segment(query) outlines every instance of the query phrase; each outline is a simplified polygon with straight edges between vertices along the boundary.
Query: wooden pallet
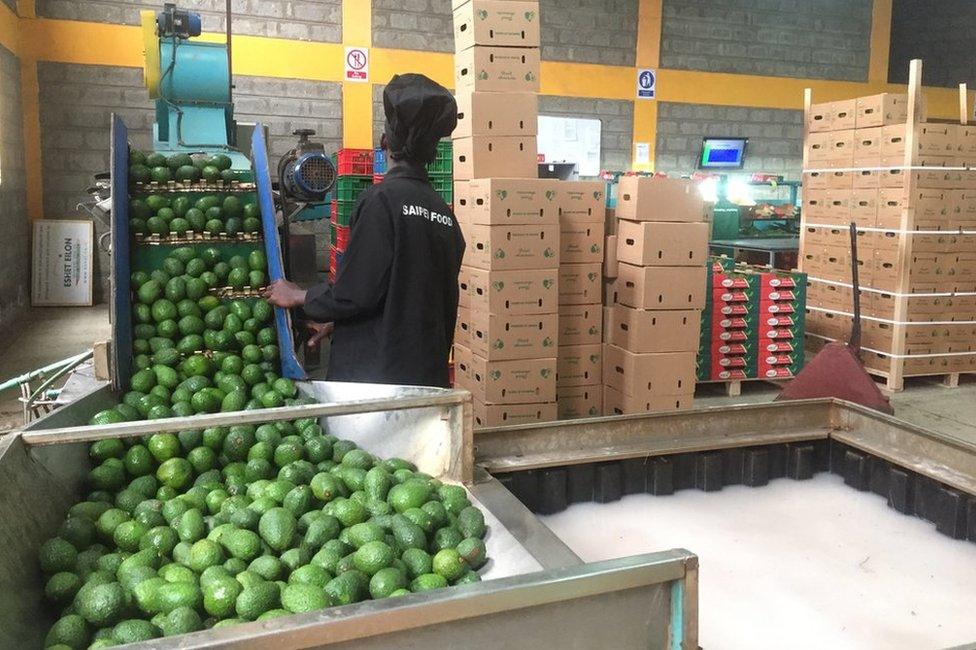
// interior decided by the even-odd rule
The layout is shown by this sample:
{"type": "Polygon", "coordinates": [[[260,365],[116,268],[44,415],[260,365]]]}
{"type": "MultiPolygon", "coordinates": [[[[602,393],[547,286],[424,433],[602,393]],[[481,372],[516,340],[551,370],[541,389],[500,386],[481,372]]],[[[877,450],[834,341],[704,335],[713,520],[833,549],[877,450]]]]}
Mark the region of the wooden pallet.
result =
{"type": "MultiPolygon", "coordinates": [[[[897,375],[889,371],[869,367],[865,365],[865,371],[870,375],[885,381],[881,389],[892,393],[904,390],[904,379],[913,378],[930,378],[948,388],[958,388],[961,375],[976,375],[976,370],[951,372],[917,373],[907,373],[901,372],[897,375]]],[[[815,354],[821,350],[826,341],[835,341],[823,336],[807,333],[806,344],[807,353],[815,354]]],[[[865,353],[870,351],[862,351],[862,361],[865,353]]]]}
{"type": "Polygon", "coordinates": [[[774,386],[781,387],[786,382],[791,381],[789,379],[748,378],[750,379],[728,380],[707,380],[697,381],[695,385],[710,384],[715,384],[724,385],[726,395],[730,397],[737,397],[741,396],[742,388],[743,383],[763,382],[774,386]]]}
{"type": "MultiPolygon", "coordinates": [[[[892,270],[892,275],[882,288],[895,296],[892,313],[889,317],[893,325],[891,336],[892,344],[890,351],[883,353],[891,358],[887,371],[866,368],[869,374],[885,379],[887,390],[894,392],[904,390],[904,378],[919,376],[939,378],[946,387],[958,386],[960,374],[975,374],[965,372],[933,373],[923,374],[906,367],[907,348],[905,330],[909,325],[908,297],[912,294],[910,276],[914,237],[901,235],[899,239],[897,263],[892,270]]],[[[897,166],[907,169],[917,169],[921,165],[917,142],[923,128],[922,65],[921,60],[915,59],[909,64],[908,105],[904,143],[904,157],[897,166]]],[[[897,233],[910,233],[915,230],[916,210],[913,200],[918,180],[916,173],[910,173],[905,176],[903,187],[904,206],[901,210],[901,218],[897,233]]],[[[804,136],[803,167],[805,171],[811,169],[810,156],[810,134],[809,130],[812,100],[812,89],[807,89],[804,94],[804,136]]],[[[969,108],[966,84],[959,84],[959,125],[969,124],[969,108]]],[[[806,249],[807,228],[801,227],[800,241],[801,271],[805,271],[803,254],[806,249]]],[[[976,168],[969,166],[968,171],[976,174],[976,168]]],[[[851,169],[859,169],[856,161],[851,169]]],[[[861,286],[870,287],[870,280],[861,286]]]]}
{"type": "Polygon", "coordinates": [[[897,376],[891,373],[877,369],[865,368],[868,374],[885,380],[885,384],[884,389],[890,392],[900,392],[904,390],[904,380],[914,378],[926,378],[937,382],[941,385],[947,388],[955,388],[959,387],[961,375],[976,375],[976,371],[969,371],[945,373],[921,374],[913,374],[897,376]]]}

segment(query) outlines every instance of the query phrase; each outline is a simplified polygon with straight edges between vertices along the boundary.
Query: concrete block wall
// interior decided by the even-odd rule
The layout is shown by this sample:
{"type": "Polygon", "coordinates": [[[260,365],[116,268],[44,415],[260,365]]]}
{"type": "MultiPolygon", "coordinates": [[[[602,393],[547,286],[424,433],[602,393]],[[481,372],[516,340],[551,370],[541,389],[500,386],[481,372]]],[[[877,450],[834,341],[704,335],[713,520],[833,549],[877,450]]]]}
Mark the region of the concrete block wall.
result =
{"type": "MultiPolygon", "coordinates": [[[[49,218],[79,218],[75,206],[85,198],[84,190],[91,183],[92,175],[109,168],[109,138],[110,116],[114,112],[121,116],[130,130],[130,142],[137,148],[151,148],[154,113],[139,69],[41,62],[38,68],[45,216],[49,218]]],[[[331,151],[341,147],[341,87],[335,83],[240,76],[236,78],[235,104],[239,121],[262,121],[269,126],[272,162],[293,147],[297,139],[292,133],[295,129],[307,127],[317,130],[317,138],[331,151]]],[[[95,263],[95,272],[100,282],[96,286],[96,301],[108,294],[109,255],[101,253],[95,263]]],[[[328,232],[320,227],[322,240],[328,243],[328,232]]],[[[96,223],[96,234],[100,234],[104,227],[96,223]]]]}
{"type": "Polygon", "coordinates": [[[385,115],[383,103],[383,93],[385,88],[385,84],[375,84],[373,87],[373,141],[374,147],[378,147],[380,143],[380,139],[383,132],[385,120],[385,115]]]}
{"type": "MultiPolygon", "coordinates": [[[[665,68],[773,76],[865,81],[867,76],[872,15],[872,0],[664,0],[660,65],[665,68]]],[[[942,3],[913,3],[926,6],[942,3]]]]}
{"type": "Polygon", "coordinates": [[[629,66],[635,65],[638,15],[638,0],[540,0],[542,52],[543,60],[564,61],[629,66]]]}
{"type": "Polygon", "coordinates": [[[925,85],[949,87],[955,87],[965,81],[971,89],[976,82],[976,57],[973,53],[973,27],[976,23],[976,4],[968,0],[941,0],[937,2],[919,2],[915,0],[895,0],[892,9],[891,47],[889,61],[889,82],[903,84],[908,82],[908,67],[911,59],[919,58],[923,60],[923,81],[925,85]]]}
{"type": "Polygon", "coordinates": [[[611,170],[630,169],[633,144],[633,103],[628,101],[549,96],[541,96],[539,104],[540,115],[567,117],[597,118],[601,120],[601,152],[602,168],[611,170]]]}
{"type": "MultiPolygon", "coordinates": [[[[70,219],[87,218],[86,213],[75,210],[78,203],[86,199],[85,189],[91,184],[93,174],[109,170],[110,116],[114,112],[122,117],[130,131],[130,142],[136,148],[150,148],[154,115],[139,69],[42,63],[38,64],[44,216],[49,219],[70,219]]],[[[94,263],[94,300],[101,303],[109,294],[110,256],[97,248],[94,263]]],[[[106,231],[107,225],[95,221],[96,238],[106,231]]]]}
{"type": "Polygon", "coordinates": [[[442,52],[454,52],[451,0],[372,0],[372,25],[373,47],[442,52]]]}
{"type": "MultiPolygon", "coordinates": [[[[540,0],[542,35],[542,57],[547,60],[582,62],[612,65],[633,65],[635,56],[638,3],[634,0],[540,0]]],[[[377,47],[440,52],[454,52],[451,0],[373,0],[372,26],[373,30],[373,45],[377,47]]]]}
{"type": "Polygon", "coordinates": [[[802,148],[803,134],[802,111],[687,104],[662,102],[659,106],[656,148],[656,166],[658,171],[687,174],[695,170],[701,146],[702,137],[749,137],[744,172],[766,172],[783,174],[792,179],[799,179],[802,166],[802,148]]]}
{"type": "Polygon", "coordinates": [[[30,225],[26,209],[26,179],[21,107],[21,76],[19,59],[0,45],[0,233],[0,259],[3,265],[3,271],[0,275],[0,332],[30,303],[30,225]]]}
{"type": "MultiPolygon", "coordinates": [[[[233,0],[233,33],[239,34],[276,37],[323,42],[341,42],[341,0],[233,0]]],[[[36,14],[41,17],[134,25],[140,23],[140,10],[159,11],[163,4],[158,0],[36,0],[36,14]]],[[[184,3],[183,7],[201,13],[204,31],[225,32],[225,0],[195,0],[191,3],[184,3]]]]}

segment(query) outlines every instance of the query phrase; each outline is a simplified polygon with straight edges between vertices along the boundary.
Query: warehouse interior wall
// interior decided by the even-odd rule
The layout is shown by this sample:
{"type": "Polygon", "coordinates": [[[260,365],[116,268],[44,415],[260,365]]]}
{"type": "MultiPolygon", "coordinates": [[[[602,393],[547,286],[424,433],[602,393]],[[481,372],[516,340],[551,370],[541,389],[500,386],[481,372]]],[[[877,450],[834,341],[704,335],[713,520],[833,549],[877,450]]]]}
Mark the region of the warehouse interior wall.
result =
{"type": "MultiPolygon", "coordinates": [[[[693,170],[703,136],[744,136],[751,139],[746,171],[768,171],[796,178],[800,172],[803,87],[813,87],[816,102],[899,89],[888,84],[889,71],[908,69],[898,57],[925,56],[925,80],[939,81],[939,51],[902,47],[906,20],[916,24],[926,3],[887,0],[540,0],[543,69],[540,108],[541,114],[598,118],[603,123],[602,166],[610,170],[640,169],[687,173],[693,170]],[[654,101],[636,100],[637,67],[657,69],[658,93],[654,101]],[[647,145],[649,160],[635,161],[636,144],[647,145]]],[[[237,118],[243,121],[262,121],[270,126],[273,160],[292,147],[294,128],[311,127],[328,149],[373,146],[382,128],[382,87],[393,74],[418,70],[447,85],[453,84],[453,25],[449,0],[234,0],[235,66],[237,118]],[[343,81],[343,46],[370,47],[370,84],[343,81]]],[[[148,146],[152,111],[141,77],[140,10],[161,8],[161,0],[0,0],[0,44],[12,26],[26,44],[20,67],[24,76],[22,149],[25,166],[27,211],[32,218],[79,218],[76,208],[93,174],[107,169],[108,119],[113,111],[123,116],[132,131],[135,146],[148,146]]],[[[222,40],[224,0],[195,0],[182,5],[203,14],[203,28],[213,40],[222,40]]],[[[929,87],[926,91],[930,114],[951,118],[959,102],[950,90],[929,87]]],[[[297,229],[318,235],[318,263],[324,267],[328,232],[314,221],[297,229]]],[[[107,257],[96,264],[101,282],[95,296],[102,300],[107,290],[107,257]]],[[[953,56],[971,67],[975,57],[960,45],[953,56]]],[[[948,0],[937,5],[972,11],[964,0],[948,0]]],[[[955,83],[962,72],[950,71],[942,75],[955,83]]],[[[932,32],[947,24],[931,17],[932,32]]]]}
{"type": "MultiPolygon", "coordinates": [[[[813,0],[806,2],[735,0],[663,0],[660,63],[663,68],[761,76],[867,82],[869,68],[873,2],[869,0],[813,0]]],[[[800,177],[802,159],[803,111],[736,106],[661,102],[658,108],[656,166],[659,171],[685,173],[695,168],[703,137],[749,137],[745,171],[782,174],[794,180],[800,177]]]]}
{"type": "Polygon", "coordinates": [[[966,0],[941,0],[937,2],[920,2],[916,0],[894,0],[892,14],[891,48],[888,79],[892,83],[905,84],[908,80],[908,64],[911,59],[920,58],[925,62],[925,84],[932,86],[955,87],[960,83],[976,84],[976,58],[973,51],[973,27],[976,23],[976,3],[966,0]]]}
{"type": "Polygon", "coordinates": [[[791,179],[800,179],[802,169],[803,112],[798,110],[769,109],[662,102],[658,109],[656,168],[659,172],[684,173],[695,169],[703,135],[718,137],[744,137],[749,139],[743,171],[781,174],[791,179]]]}
{"type": "Polygon", "coordinates": [[[30,225],[26,208],[26,189],[21,104],[22,91],[20,59],[0,44],[0,258],[3,268],[0,278],[0,330],[11,324],[29,303],[30,286],[29,271],[30,249],[30,225]]]}
{"type": "Polygon", "coordinates": [[[666,68],[783,77],[853,81],[866,81],[870,54],[869,39],[871,31],[873,2],[869,0],[664,0],[661,45],[661,66],[666,68]]]}

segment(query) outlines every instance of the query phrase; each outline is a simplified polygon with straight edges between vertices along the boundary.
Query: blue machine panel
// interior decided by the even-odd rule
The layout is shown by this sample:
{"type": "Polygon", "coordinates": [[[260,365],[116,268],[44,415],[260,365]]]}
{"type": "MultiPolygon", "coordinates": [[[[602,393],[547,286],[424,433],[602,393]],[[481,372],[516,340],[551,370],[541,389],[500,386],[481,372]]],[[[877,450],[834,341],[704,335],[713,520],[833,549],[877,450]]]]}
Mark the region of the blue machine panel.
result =
{"type": "Polygon", "coordinates": [[[132,322],[130,272],[130,254],[128,180],[129,156],[127,129],[119,116],[113,114],[111,125],[111,185],[112,207],[110,220],[112,235],[111,274],[112,299],[110,305],[110,315],[113,337],[111,353],[114,386],[118,391],[129,385],[132,366],[132,322]]]}
{"type": "MultiPolygon", "coordinates": [[[[111,128],[112,244],[111,267],[112,297],[110,308],[113,344],[111,355],[115,389],[122,390],[129,386],[132,372],[132,338],[131,243],[129,227],[129,206],[128,183],[129,153],[127,128],[119,116],[113,115],[111,128]]],[[[284,269],[280,239],[275,221],[275,214],[264,129],[259,126],[254,131],[252,142],[255,175],[262,218],[263,232],[269,277],[272,281],[284,278],[284,269]]],[[[307,377],[296,356],[290,316],[287,310],[275,308],[275,322],[281,359],[281,375],[299,381],[307,377]]]]}
{"type": "MultiPolygon", "coordinates": [[[[280,238],[275,218],[276,214],[274,205],[266,142],[263,125],[259,123],[255,127],[252,139],[252,154],[254,165],[254,173],[262,219],[263,234],[265,243],[269,281],[274,281],[285,278],[284,267],[280,238]]],[[[275,322],[279,345],[282,376],[298,380],[306,379],[306,375],[296,356],[290,313],[286,309],[275,308],[275,322]]]]}

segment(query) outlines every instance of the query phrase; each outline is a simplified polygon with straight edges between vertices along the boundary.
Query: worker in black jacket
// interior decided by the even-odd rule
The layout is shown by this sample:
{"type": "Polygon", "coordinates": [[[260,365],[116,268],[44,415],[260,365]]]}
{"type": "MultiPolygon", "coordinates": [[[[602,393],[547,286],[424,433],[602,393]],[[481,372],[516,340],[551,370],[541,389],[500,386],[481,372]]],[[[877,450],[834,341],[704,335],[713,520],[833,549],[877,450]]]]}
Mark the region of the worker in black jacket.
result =
{"type": "Polygon", "coordinates": [[[283,279],[273,283],[264,294],[271,304],[287,308],[301,308],[308,319],[316,322],[310,345],[331,332],[333,340],[327,376],[328,380],[448,387],[448,356],[452,345],[458,306],[458,277],[465,243],[452,211],[431,186],[424,166],[435,159],[437,142],[456,127],[457,105],[450,92],[421,74],[395,76],[384,90],[385,128],[382,144],[390,162],[385,179],[362,195],[353,211],[349,243],[334,285],[323,283],[305,290],[283,279]]]}

